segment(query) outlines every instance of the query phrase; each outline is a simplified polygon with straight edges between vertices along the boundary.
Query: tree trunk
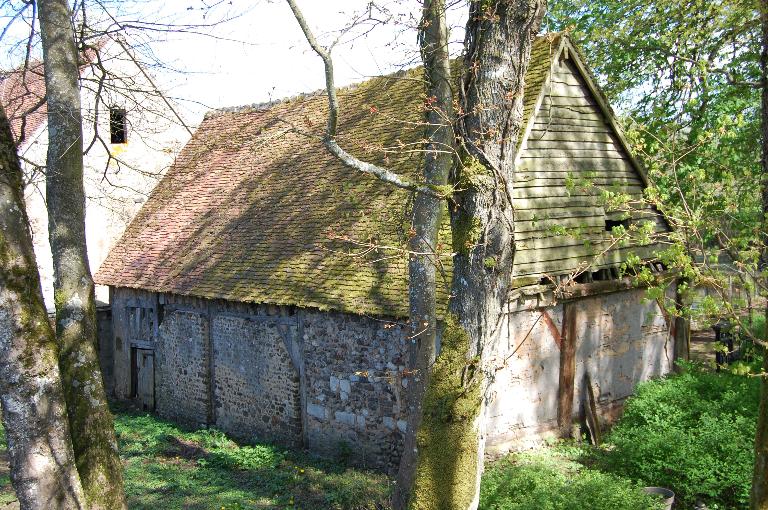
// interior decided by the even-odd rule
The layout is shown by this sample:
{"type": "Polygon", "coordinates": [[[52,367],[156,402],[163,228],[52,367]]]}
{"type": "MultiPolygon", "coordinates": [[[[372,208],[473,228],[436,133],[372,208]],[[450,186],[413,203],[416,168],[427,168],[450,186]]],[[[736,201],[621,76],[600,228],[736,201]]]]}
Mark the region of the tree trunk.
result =
{"type": "Polygon", "coordinates": [[[6,430],[11,469],[11,480],[22,509],[83,509],[85,500],[75,464],[66,415],[66,408],[59,371],[57,346],[44,306],[23,197],[22,173],[16,153],[9,122],[0,106],[0,391],[3,423],[6,430]]]}
{"type": "Polygon", "coordinates": [[[78,82],[79,72],[70,11],[66,0],[40,0],[38,9],[42,42],[47,95],[49,144],[47,158],[46,183],[49,223],[49,233],[54,265],[54,291],[56,307],[56,331],[60,348],[59,360],[77,468],[90,508],[115,510],[126,507],[122,485],[122,466],[118,455],[111,414],[108,408],[97,357],[94,286],[87,258],[85,234],[85,197],[83,184],[82,127],[78,82]]]}
{"type": "MultiPolygon", "coordinates": [[[[761,185],[763,213],[763,223],[761,243],[760,277],[762,281],[759,287],[766,293],[766,281],[768,281],[768,4],[767,0],[760,0],[760,15],[762,30],[762,45],[760,62],[761,76],[761,122],[762,144],[762,181],[761,185]]],[[[755,461],[750,506],[753,510],[768,510],[768,378],[762,377],[759,409],[755,445],[755,461]]],[[[763,366],[764,372],[768,372],[768,350],[763,346],[763,366]]],[[[766,322],[766,335],[763,340],[768,344],[768,303],[765,310],[766,322]]]]}
{"type": "Polygon", "coordinates": [[[498,331],[507,300],[514,255],[512,189],[513,165],[523,113],[522,105],[523,81],[530,57],[530,50],[545,10],[545,0],[479,0],[471,2],[465,42],[465,74],[462,81],[461,102],[464,115],[459,124],[463,145],[462,162],[453,180],[457,190],[451,212],[454,259],[453,270],[452,299],[439,354],[434,365],[423,403],[423,420],[418,435],[419,457],[411,507],[428,509],[460,509],[477,507],[484,452],[484,395],[487,385],[483,372],[483,353],[498,331]]]}
{"type": "MultiPolygon", "coordinates": [[[[414,234],[409,243],[409,299],[410,335],[408,369],[407,408],[408,426],[393,501],[394,509],[399,510],[407,508],[410,499],[418,507],[417,498],[430,497],[423,494],[413,494],[412,490],[419,460],[419,430],[422,418],[424,392],[429,383],[431,365],[435,358],[436,336],[436,277],[437,271],[436,248],[444,211],[444,200],[422,193],[417,193],[414,200],[413,223],[414,234]]],[[[448,48],[448,29],[445,17],[445,0],[425,0],[419,36],[427,86],[428,109],[426,114],[424,179],[427,185],[445,188],[454,162],[455,149],[453,95],[448,48]]]]}

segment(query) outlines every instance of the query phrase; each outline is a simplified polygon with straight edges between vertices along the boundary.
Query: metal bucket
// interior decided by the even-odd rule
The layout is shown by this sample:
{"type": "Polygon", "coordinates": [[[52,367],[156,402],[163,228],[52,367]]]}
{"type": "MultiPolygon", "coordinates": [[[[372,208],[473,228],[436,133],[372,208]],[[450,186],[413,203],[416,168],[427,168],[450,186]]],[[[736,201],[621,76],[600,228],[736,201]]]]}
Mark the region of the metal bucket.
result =
{"type": "Polygon", "coordinates": [[[669,489],[661,487],[646,487],[642,490],[647,494],[654,495],[659,498],[662,503],[666,506],[666,510],[671,510],[674,503],[674,492],[669,489]]]}

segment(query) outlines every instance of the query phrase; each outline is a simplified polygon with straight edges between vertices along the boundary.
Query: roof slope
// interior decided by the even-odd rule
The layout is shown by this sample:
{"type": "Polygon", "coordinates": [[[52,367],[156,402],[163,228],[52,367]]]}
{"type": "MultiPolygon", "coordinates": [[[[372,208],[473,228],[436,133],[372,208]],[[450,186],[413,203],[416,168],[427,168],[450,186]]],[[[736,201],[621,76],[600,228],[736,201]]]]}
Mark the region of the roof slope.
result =
{"type": "MultiPolygon", "coordinates": [[[[407,317],[407,261],[401,249],[408,238],[411,195],[344,167],[323,148],[320,138],[326,123],[327,103],[325,95],[316,94],[271,105],[209,114],[98,271],[96,281],[101,284],[229,300],[305,306],[387,316],[407,317]]],[[[419,68],[340,90],[339,141],[349,152],[416,180],[420,175],[425,93],[419,68]]],[[[561,45],[558,35],[537,37],[526,78],[524,126],[529,124],[550,72],[552,56],[561,45]]],[[[451,281],[447,266],[444,281],[451,281]]]]}
{"type": "MultiPolygon", "coordinates": [[[[239,301],[297,305],[402,317],[406,309],[407,262],[402,254],[373,250],[362,256],[349,255],[366,249],[334,238],[341,235],[360,243],[403,246],[408,232],[409,194],[342,166],[322,145],[320,136],[326,125],[327,97],[318,94],[269,106],[208,115],[97,272],[96,280],[103,284],[239,301]]],[[[379,78],[340,92],[339,143],[350,152],[415,179],[421,164],[420,144],[424,99],[420,77],[415,70],[398,76],[379,78]]]]}

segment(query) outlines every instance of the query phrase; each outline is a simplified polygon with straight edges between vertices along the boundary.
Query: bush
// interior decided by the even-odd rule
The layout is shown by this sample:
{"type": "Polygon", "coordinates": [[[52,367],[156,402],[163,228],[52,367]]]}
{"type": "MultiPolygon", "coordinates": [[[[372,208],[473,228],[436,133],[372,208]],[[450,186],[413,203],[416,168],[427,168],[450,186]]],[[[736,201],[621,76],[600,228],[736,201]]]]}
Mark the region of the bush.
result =
{"type": "Polygon", "coordinates": [[[608,437],[609,451],[607,458],[612,470],[648,485],[666,486],[675,491],[677,501],[691,508],[698,498],[706,502],[710,509],[743,508],[748,504],[754,458],[753,447],[759,395],[759,379],[723,373],[709,373],[689,365],[683,374],[641,384],[632,398],[627,403],[624,415],[608,437]]]}
{"type": "Polygon", "coordinates": [[[511,456],[494,464],[483,475],[481,491],[480,508],[486,510],[579,510],[590,509],[613,510],[648,510],[662,507],[642,492],[637,484],[614,475],[590,470],[573,462],[565,462],[546,458],[543,454],[511,456]]]}

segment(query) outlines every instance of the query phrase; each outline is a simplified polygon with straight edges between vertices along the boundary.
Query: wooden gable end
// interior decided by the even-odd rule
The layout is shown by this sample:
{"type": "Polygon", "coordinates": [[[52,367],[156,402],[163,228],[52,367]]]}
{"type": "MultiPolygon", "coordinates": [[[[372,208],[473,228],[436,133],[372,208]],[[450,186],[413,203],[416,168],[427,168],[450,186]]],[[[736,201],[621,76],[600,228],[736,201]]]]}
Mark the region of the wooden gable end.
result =
{"type": "MultiPolygon", "coordinates": [[[[539,97],[535,113],[527,125],[517,163],[514,184],[517,252],[515,258],[514,276],[520,284],[535,283],[548,276],[567,274],[587,268],[585,272],[590,273],[620,265],[631,252],[646,260],[652,258],[657,246],[617,246],[611,239],[612,225],[627,216],[625,212],[606,210],[606,201],[600,195],[605,191],[626,193],[635,199],[641,199],[647,182],[642,170],[629,153],[608,107],[600,100],[595,88],[583,71],[583,66],[567,42],[561,48],[539,97]]],[[[657,232],[669,230],[666,223],[656,210],[646,205],[632,212],[630,222],[653,221],[657,232]]]]}

